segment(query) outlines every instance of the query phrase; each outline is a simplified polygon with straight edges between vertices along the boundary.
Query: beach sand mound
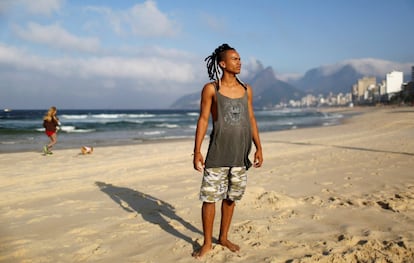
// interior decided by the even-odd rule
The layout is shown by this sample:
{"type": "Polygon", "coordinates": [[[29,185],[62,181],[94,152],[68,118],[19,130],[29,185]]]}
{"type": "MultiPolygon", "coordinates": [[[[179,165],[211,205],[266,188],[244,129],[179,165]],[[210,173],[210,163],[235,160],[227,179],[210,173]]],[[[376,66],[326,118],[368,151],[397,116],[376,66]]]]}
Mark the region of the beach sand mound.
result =
{"type": "Polygon", "coordinates": [[[372,239],[371,240],[365,239],[358,239],[347,237],[342,235],[338,237],[337,247],[328,248],[328,247],[320,253],[312,254],[307,254],[300,258],[287,260],[286,263],[311,263],[316,262],[325,263],[360,263],[364,262],[387,263],[397,263],[395,262],[404,263],[412,263],[414,259],[414,250],[412,247],[408,247],[406,241],[400,240],[381,240],[383,241],[372,239]]]}

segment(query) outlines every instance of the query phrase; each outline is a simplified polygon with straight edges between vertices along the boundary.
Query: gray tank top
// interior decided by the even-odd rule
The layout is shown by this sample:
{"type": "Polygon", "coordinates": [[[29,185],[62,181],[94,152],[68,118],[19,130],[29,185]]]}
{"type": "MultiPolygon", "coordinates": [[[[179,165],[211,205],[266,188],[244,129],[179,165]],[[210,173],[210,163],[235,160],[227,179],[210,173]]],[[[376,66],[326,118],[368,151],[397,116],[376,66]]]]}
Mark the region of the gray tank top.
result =
{"type": "Polygon", "coordinates": [[[244,166],[248,169],[252,164],[248,157],[252,144],[252,135],[248,109],[248,101],[247,90],[243,97],[232,99],[220,94],[216,85],[217,107],[217,120],[213,121],[213,128],[210,137],[210,141],[205,163],[205,168],[224,167],[240,167],[244,166]]]}

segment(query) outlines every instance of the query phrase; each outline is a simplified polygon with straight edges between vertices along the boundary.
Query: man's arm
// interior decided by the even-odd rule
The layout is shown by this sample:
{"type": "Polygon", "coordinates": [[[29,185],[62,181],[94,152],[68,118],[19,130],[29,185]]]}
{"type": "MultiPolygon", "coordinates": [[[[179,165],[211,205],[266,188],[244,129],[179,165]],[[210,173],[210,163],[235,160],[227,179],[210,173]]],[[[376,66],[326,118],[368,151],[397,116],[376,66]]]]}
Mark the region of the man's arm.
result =
{"type": "Polygon", "coordinates": [[[253,104],[253,93],[252,88],[248,85],[247,84],[248,102],[249,116],[251,125],[252,133],[252,139],[254,144],[256,148],[256,151],[254,157],[254,167],[261,167],[263,160],[262,148],[258,129],[256,119],[254,115],[253,104]]]}
{"type": "Polygon", "coordinates": [[[211,113],[211,108],[215,90],[213,84],[209,83],[203,87],[201,96],[200,109],[200,113],[197,125],[195,137],[194,149],[193,168],[201,172],[204,166],[204,159],[201,153],[201,148],[207,129],[208,129],[209,117],[211,113]]]}

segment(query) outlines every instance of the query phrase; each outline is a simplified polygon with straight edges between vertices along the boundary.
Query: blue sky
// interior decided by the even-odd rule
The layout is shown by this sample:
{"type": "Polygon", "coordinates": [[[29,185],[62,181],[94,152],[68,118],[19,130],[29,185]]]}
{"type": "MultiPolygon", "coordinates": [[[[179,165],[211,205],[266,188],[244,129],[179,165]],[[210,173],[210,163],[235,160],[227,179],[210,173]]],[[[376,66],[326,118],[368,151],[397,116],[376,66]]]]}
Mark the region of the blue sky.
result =
{"type": "Polygon", "coordinates": [[[269,0],[248,1],[240,0],[217,1],[175,0],[120,1],[98,0],[93,1],[63,0],[0,0],[0,108],[48,108],[51,104],[61,108],[166,108],[176,99],[182,95],[199,91],[208,80],[204,60],[219,44],[228,43],[239,51],[243,61],[242,77],[252,73],[259,60],[264,67],[271,66],[279,79],[301,75],[310,69],[347,60],[371,58],[398,63],[414,63],[414,44],[413,25],[414,1],[410,0],[346,0],[291,0],[287,1],[269,0]]]}

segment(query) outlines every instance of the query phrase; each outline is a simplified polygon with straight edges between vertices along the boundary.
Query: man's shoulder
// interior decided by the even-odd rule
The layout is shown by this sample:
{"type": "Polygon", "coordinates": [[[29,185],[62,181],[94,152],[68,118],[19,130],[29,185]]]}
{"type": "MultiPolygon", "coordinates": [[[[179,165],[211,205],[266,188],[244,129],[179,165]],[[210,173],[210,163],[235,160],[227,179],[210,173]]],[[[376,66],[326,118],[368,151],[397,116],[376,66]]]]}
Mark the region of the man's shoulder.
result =
{"type": "Polygon", "coordinates": [[[241,85],[246,89],[250,89],[251,87],[251,85],[250,84],[245,82],[241,82],[241,85]]]}
{"type": "Polygon", "coordinates": [[[243,84],[243,85],[248,92],[251,92],[252,90],[252,88],[250,84],[246,83],[243,84]]]}
{"type": "Polygon", "coordinates": [[[203,92],[214,93],[216,89],[216,82],[208,82],[210,83],[206,83],[203,88],[203,92]]]}
{"type": "Polygon", "coordinates": [[[215,81],[212,81],[207,83],[203,86],[205,87],[214,88],[219,84],[215,81]]]}

